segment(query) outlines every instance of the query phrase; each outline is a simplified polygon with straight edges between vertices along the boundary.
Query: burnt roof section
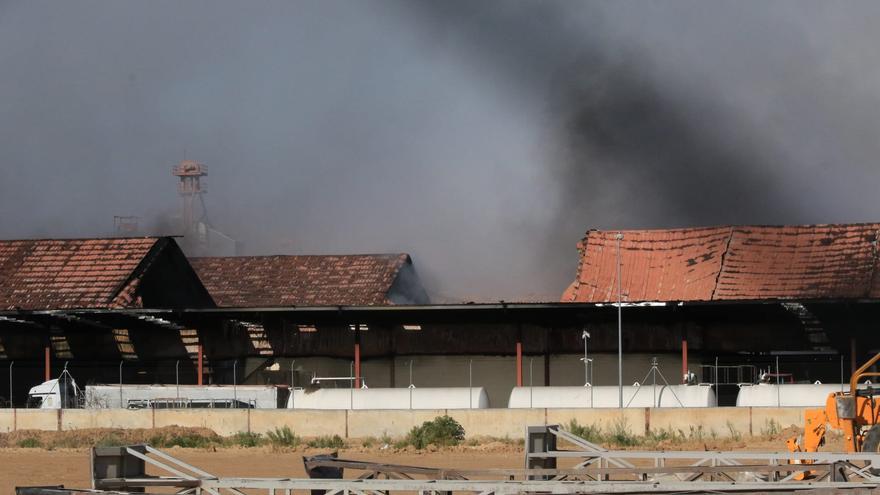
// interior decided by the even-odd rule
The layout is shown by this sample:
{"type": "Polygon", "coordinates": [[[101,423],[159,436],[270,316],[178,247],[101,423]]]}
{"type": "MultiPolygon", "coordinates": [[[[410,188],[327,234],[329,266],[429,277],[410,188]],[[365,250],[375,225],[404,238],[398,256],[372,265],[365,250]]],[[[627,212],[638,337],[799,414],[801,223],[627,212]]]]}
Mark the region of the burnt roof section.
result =
{"type": "Polygon", "coordinates": [[[32,310],[47,309],[102,308],[130,308],[143,306],[139,293],[140,284],[155,255],[165,246],[175,242],[169,238],[115,238],[111,239],[64,239],[0,240],[0,308],[32,310]]]}
{"type": "Polygon", "coordinates": [[[393,286],[403,268],[413,263],[408,254],[369,254],[365,255],[322,255],[211,257],[191,258],[190,262],[219,307],[337,306],[342,305],[370,306],[391,304],[389,297],[393,286]]]}
{"type": "MultiPolygon", "coordinates": [[[[780,299],[803,300],[830,299],[872,299],[880,297],[877,243],[880,224],[857,224],[785,226],[746,226],[653,230],[621,230],[620,252],[623,301],[707,301],[780,299]]],[[[590,230],[578,246],[580,256],[577,277],[563,295],[562,300],[573,302],[614,302],[617,298],[617,231],[590,230]]]]}

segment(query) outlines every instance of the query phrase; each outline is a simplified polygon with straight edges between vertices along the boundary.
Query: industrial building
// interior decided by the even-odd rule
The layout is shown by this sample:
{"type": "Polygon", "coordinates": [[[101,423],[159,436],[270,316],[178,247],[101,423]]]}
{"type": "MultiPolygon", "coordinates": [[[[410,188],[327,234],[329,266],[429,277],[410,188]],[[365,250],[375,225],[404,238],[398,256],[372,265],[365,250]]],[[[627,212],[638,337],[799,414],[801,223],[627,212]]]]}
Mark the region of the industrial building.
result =
{"type": "Polygon", "coordinates": [[[68,366],[81,382],[170,383],[235,383],[386,387],[481,386],[487,390],[491,407],[504,407],[513,386],[617,384],[618,308],[621,316],[625,385],[644,380],[655,356],[665,379],[679,384],[690,371],[696,380],[716,384],[723,404],[728,384],[757,380],[761,370],[778,380],[836,382],[879,344],[871,327],[877,316],[877,240],[880,224],[777,227],[721,227],[688,229],[588,232],[579,245],[577,277],[558,302],[431,305],[408,255],[286,256],[197,258],[187,261],[172,238],[59,241],[4,241],[0,250],[0,378],[13,377],[13,400],[20,404],[28,387],[68,366]]]}

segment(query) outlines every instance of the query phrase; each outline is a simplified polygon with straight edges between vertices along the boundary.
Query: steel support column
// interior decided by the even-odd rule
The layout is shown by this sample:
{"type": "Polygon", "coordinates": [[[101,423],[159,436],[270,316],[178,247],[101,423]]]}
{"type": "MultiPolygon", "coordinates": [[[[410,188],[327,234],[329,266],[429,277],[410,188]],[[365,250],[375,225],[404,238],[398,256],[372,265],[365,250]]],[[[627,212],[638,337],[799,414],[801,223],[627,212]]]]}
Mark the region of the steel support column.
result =
{"type": "Polygon", "coordinates": [[[354,387],[359,389],[361,386],[361,369],[360,346],[360,325],[359,323],[355,325],[354,362],[354,372],[355,376],[354,387]]]}
{"type": "Polygon", "coordinates": [[[201,386],[203,383],[203,347],[200,342],[197,347],[198,356],[197,361],[197,384],[201,386]]]}
{"type": "Polygon", "coordinates": [[[44,348],[44,381],[47,381],[51,379],[51,347],[49,343],[47,343],[44,348]]]}
{"type": "Polygon", "coordinates": [[[683,384],[687,384],[688,366],[688,351],[687,342],[686,338],[682,338],[682,345],[681,349],[682,353],[682,377],[681,379],[683,384]]]}
{"type": "Polygon", "coordinates": [[[523,387],[523,377],[522,354],[522,342],[517,340],[516,345],[516,383],[517,387],[523,387]]]}

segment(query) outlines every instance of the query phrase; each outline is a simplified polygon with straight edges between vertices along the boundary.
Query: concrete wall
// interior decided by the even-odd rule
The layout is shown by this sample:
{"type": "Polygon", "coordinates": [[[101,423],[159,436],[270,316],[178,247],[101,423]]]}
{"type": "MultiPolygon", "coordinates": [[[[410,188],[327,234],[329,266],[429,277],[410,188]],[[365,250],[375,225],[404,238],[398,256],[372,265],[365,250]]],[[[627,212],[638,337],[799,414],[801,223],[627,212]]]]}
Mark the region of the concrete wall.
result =
{"type": "Polygon", "coordinates": [[[566,424],[575,419],[580,425],[595,425],[605,430],[623,426],[632,434],[643,435],[650,431],[671,431],[687,435],[699,433],[720,437],[766,433],[772,429],[803,425],[803,408],[634,408],[629,409],[516,409],[432,410],[428,411],[396,410],[313,411],[305,410],[80,410],[47,411],[14,409],[0,409],[0,432],[23,430],[65,431],[92,428],[147,428],[167,426],[202,427],[211,429],[223,436],[248,431],[262,434],[287,425],[300,436],[309,437],[338,434],[347,438],[380,437],[386,434],[395,438],[404,436],[411,428],[440,415],[448,414],[461,423],[469,437],[485,436],[516,439],[521,438],[526,425],[566,424]]]}

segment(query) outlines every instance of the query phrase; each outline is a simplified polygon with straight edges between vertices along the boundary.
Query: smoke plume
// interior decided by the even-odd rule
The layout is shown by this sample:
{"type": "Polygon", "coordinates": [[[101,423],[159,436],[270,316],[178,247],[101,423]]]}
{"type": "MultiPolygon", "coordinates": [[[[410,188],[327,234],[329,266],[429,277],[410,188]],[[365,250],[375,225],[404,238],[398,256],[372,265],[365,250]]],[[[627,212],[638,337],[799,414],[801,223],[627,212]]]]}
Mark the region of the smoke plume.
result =
{"type": "Polygon", "coordinates": [[[207,205],[214,225],[244,242],[247,254],[372,252],[409,252],[435,299],[557,299],[576,269],[575,243],[587,228],[642,228],[735,223],[804,223],[876,221],[880,62],[874,33],[880,6],[871,2],[560,2],[452,1],[292,2],[172,1],[128,2],[89,0],[72,3],[40,1],[0,2],[0,237],[90,236],[110,233],[113,215],[137,215],[166,232],[178,200],[170,167],[185,155],[209,164],[207,205]]]}

